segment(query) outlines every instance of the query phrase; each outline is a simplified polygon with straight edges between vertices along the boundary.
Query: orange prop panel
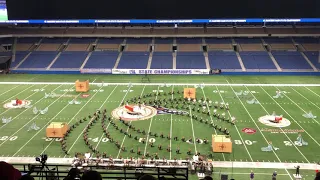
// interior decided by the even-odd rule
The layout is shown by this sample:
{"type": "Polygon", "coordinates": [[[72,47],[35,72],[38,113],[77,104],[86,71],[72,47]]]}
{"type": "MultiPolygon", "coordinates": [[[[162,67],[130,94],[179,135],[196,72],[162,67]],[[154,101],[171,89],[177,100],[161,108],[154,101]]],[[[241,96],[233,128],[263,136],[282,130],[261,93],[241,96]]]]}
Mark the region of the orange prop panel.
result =
{"type": "Polygon", "coordinates": [[[188,98],[195,99],[196,97],[196,89],[194,88],[184,88],[184,98],[188,98]]]}
{"type": "Polygon", "coordinates": [[[63,138],[69,128],[69,127],[66,123],[58,122],[52,122],[46,129],[46,137],[53,138],[63,138]]]}
{"type": "Polygon", "coordinates": [[[88,92],[89,90],[89,80],[81,82],[81,81],[78,80],[75,82],[76,92],[88,92]]]}
{"type": "Polygon", "coordinates": [[[212,146],[213,152],[222,153],[232,153],[232,142],[230,136],[222,135],[212,135],[212,146]]]}

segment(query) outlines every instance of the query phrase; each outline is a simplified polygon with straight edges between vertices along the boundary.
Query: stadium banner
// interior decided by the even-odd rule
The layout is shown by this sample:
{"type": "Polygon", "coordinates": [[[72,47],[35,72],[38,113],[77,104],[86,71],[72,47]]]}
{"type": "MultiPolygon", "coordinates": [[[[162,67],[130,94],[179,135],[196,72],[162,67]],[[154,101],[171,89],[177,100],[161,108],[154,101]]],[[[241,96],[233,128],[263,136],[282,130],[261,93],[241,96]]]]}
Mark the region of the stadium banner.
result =
{"type": "Polygon", "coordinates": [[[209,74],[210,69],[112,69],[112,74],[171,74],[192,75],[209,74]]]}
{"type": "Polygon", "coordinates": [[[81,69],[80,72],[82,74],[91,74],[89,73],[98,74],[112,74],[112,69],[97,69],[87,68],[85,69],[81,69]]]}
{"type": "Polygon", "coordinates": [[[180,24],[185,23],[189,24],[190,23],[209,23],[213,24],[217,23],[249,23],[247,24],[254,23],[294,23],[298,22],[305,23],[315,23],[320,22],[320,18],[298,18],[294,19],[276,18],[263,19],[259,18],[249,18],[245,19],[165,19],[161,20],[149,19],[124,19],[120,20],[114,19],[71,19],[41,20],[1,20],[0,18],[0,23],[17,24],[174,24],[178,23],[180,24]]]}

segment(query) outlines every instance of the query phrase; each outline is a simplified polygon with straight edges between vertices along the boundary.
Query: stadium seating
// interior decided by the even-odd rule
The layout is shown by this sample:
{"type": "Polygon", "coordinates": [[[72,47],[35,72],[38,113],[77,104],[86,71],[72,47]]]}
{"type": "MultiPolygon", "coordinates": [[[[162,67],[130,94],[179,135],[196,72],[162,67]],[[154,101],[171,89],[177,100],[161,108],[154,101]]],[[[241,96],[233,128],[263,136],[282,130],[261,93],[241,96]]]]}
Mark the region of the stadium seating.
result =
{"type": "Polygon", "coordinates": [[[90,57],[86,63],[84,67],[85,68],[89,68],[104,69],[102,68],[112,69],[114,66],[118,57],[119,53],[114,51],[95,51],[94,53],[93,51],[90,57]]]}
{"type": "Polygon", "coordinates": [[[173,44],[173,39],[171,38],[155,38],[155,44],[173,44]]]}
{"type": "Polygon", "coordinates": [[[127,38],[126,41],[127,44],[150,44],[152,40],[151,38],[127,38]]]}
{"type": "Polygon", "coordinates": [[[173,67],[173,59],[172,52],[154,52],[153,54],[151,66],[151,69],[172,69],[173,67]]]}
{"type": "Polygon", "coordinates": [[[15,68],[26,56],[29,52],[23,51],[17,51],[15,56],[15,60],[11,62],[11,68],[15,68]]]}
{"type": "Polygon", "coordinates": [[[32,52],[19,67],[20,68],[47,68],[50,64],[52,61],[56,56],[58,52],[52,51],[54,52],[46,51],[40,51],[42,52],[34,51],[36,52],[32,52]]]}
{"type": "Polygon", "coordinates": [[[202,44],[202,39],[200,38],[176,38],[176,43],[179,44],[202,44]]]}
{"type": "Polygon", "coordinates": [[[238,59],[235,52],[216,51],[209,51],[208,53],[208,57],[211,69],[241,69],[241,67],[238,59]]]}
{"type": "Polygon", "coordinates": [[[54,68],[80,68],[81,66],[88,54],[88,52],[85,52],[72,51],[68,52],[62,52],[58,59],[55,61],[51,67],[51,69],[54,68]]]}
{"type": "Polygon", "coordinates": [[[176,61],[176,68],[179,69],[206,69],[205,59],[203,53],[203,52],[198,51],[200,52],[177,52],[176,61]]]}
{"type": "Polygon", "coordinates": [[[69,43],[72,44],[88,44],[93,43],[95,42],[97,38],[70,38],[69,43]]]}
{"type": "Polygon", "coordinates": [[[48,44],[60,44],[65,43],[70,39],[68,38],[43,38],[41,42],[41,43],[48,44]]]}
{"type": "Polygon", "coordinates": [[[239,52],[239,53],[244,64],[246,69],[276,69],[276,68],[269,55],[268,52],[264,51],[248,51],[244,52],[239,52]]]}
{"type": "Polygon", "coordinates": [[[282,69],[312,69],[312,68],[304,58],[301,54],[300,52],[294,51],[273,51],[272,53],[275,58],[282,69]]]}
{"type": "Polygon", "coordinates": [[[320,65],[319,60],[320,56],[319,55],[319,51],[311,51],[307,52],[304,52],[305,54],[308,58],[313,64],[313,65],[320,70],[320,65]]]}
{"type": "Polygon", "coordinates": [[[120,69],[146,69],[147,67],[149,55],[149,52],[132,52],[124,51],[126,52],[122,52],[122,55],[117,68],[120,69]]]}

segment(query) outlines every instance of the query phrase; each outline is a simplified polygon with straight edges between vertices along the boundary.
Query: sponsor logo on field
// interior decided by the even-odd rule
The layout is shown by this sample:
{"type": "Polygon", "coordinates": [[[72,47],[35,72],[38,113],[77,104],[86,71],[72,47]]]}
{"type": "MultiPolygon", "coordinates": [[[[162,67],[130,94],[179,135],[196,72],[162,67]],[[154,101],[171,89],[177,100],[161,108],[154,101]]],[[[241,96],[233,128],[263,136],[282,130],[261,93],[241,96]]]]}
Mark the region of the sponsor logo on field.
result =
{"type": "Polygon", "coordinates": [[[125,106],[122,106],[117,108],[112,111],[112,116],[117,119],[121,119],[127,121],[133,121],[144,120],[149,119],[156,115],[157,115],[157,109],[153,108],[155,107],[147,106],[140,107],[137,105],[128,105],[131,106],[133,109],[133,111],[131,111],[125,108],[125,106]]]}
{"type": "Polygon", "coordinates": [[[255,134],[256,132],[256,130],[251,128],[243,128],[242,131],[243,132],[247,134],[255,134]]]}
{"type": "Polygon", "coordinates": [[[25,107],[30,106],[31,102],[30,100],[22,100],[21,103],[22,104],[16,105],[16,100],[12,100],[9,102],[4,104],[3,107],[7,109],[12,109],[21,108],[25,107]]]}
{"type": "Polygon", "coordinates": [[[291,122],[287,119],[282,117],[282,120],[276,123],[277,122],[273,122],[275,121],[275,116],[271,115],[265,115],[267,116],[263,116],[259,118],[259,121],[265,125],[273,127],[276,127],[281,128],[290,126],[291,122]]]}
{"type": "Polygon", "coordinates": [[[87,98],[91,95],[87,94],[82,94],[81,97],[83,98],[87,98]]]}
{"type": "Polygon", "coordinates": [[[276,129],[262,128],[261,131],[263,132],[278,133],[284,133],[293,134],[302,133],[305,131],[302,129],[276,129]]]}

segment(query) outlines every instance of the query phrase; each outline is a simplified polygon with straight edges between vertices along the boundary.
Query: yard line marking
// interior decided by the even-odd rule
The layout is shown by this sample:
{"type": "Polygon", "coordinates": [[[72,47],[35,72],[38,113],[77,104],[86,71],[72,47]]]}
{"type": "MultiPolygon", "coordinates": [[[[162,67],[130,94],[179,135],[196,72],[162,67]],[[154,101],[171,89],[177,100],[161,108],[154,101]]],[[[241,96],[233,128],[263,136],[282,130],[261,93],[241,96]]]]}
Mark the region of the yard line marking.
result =
{"type": "MultiPolygon", "coordinates": [[[[14,89],[22,85],[22,84],[19,85],[14,87],[0,94],[0,98],[3,94],[7,94],[5,93],[9,92],[14,89]]],[[[33,84],[33,86],[34,86],[34,85],[33,84]]],[[[31,85],[31,87],[32,87],[32,86],[31,85]]]]}
{"type": "MultiPolygon", "coordinates": [[[[211,114],[210,109],[208,103],[206,100],[207,99],[204,91],[203,88],[201,88],[203,93],[207,108],[211,114]]],[[[226,160],[225,157],[224,153],[222,153],[223,158],[224,162],[226,160]]],[[[213,121],[213,119],[210,113],[209,117],[210,116],[211,121],[213,121]]],[[[215,128],[214,129],[216,136],[217,134],[217,132],[215,128]]]]}
{"type": "Polygon", "coordinates": [[[276,104],[292,119],[303,131],[304,129],[305,134],[306,132],[308,136],[312,139],[313,139],[316,144],[318,144],[319,147],[320,145],[306,130],[298,123],[299,122],[295,120],[279,103],[277,103],[277,101],[272,98],[272,97],[264,88],[260,87],[276,104]]]}
{"type": "MultiPolygon", "coordinates": [[[[294,101],[287,95],[285,94],[287,93],[283,93],[285,97],[286,97],[300,109],[305,113],[308,113],[303,109],[294,101]]],[[[320,123],[316,120],[314,118],[310,118],[313,120],[318,124],[320,125],[320,123]]],[[[276,87],[274,88],[278,89],[280,92],[281,90],[276,87]]]]}
{"type": "MultiPolygon", "coordinates": [[[[304,87],[317,96],[320,97],[320,95],[316,93],[312,90],[305,86],[304,87]]],[[[317,102],[317,104],[318,104],[318,103],[317,102]]]]}
{"type": "MultiPolygon", "coordinates": [[[[128,91],[129,93],[132,86],[128,86],[130,87],[127,89],[127,91],[124,96],[122,100],[119,104],[119,107],[125,99],[126,95],[127,97],[128,91]]],[[[104,132],[103,132],[96,146],[95,147],[96,150],[99,145],[104,135],[104,132]]],[[[111,121],[110,121],[107,126],[106,129],[108,129],[108,128],[111,123],[111,121]]],[[[122,145],[120,148],[121,150],[122,145]]],[[[93,157],[94,152],[92,155],[93,157]]]]}
{"type": "MultiPolygon", "coordinates": [[[[6,140],[2,143],[1,142],[0,147],[6,142],[13,136],[16,134],[22,129],[30,123],[31,121],[39,116],[39,114],[38,114],[34,117],[28,122],[14,133],[6,140]]],[[[56,102],[54,100],[54,102],[48,105],[47,107],[49,107],[56,102]]],[[[60,96],[60,97],[56,99],[56,101],[60,99],[62,96],[60,96]]],[[[63,95],[67,93],[66,91],[63,95]]],[[[61,86],[57,87],[56,89],[60,87],[61,86]]]]}
{"type": "MultiPolygon", "coordinates": [[[[170,148],[172,149],[172,133],[173,121],[172,123],[173,119],[173,115],[171,113],[170,117],[171,115],[170,120],[170,148]]],[[[169,159],[173,158],[172,157],[172,150],[170,152],[170,158],[169,159]]],[[[173,93],[174,89],[174,86],[173,84],[171,92],[172,91],[173,93]]],[[[173,95],[172,93],[171,98],[173,101],[173,95]]],[[[179,120],[180,122],[180,119],[179,120]]]]}
{"type": "MultiPolygon", "coordinates": [[[[93,100],[93,98],[98,92],[98,91],[94,93],[91,97],[78,111],[70,120],[67,124],[69,125],[71,122],[81,111],[90,101],[92,98],[93,100]]],[[[44,149],[40,154],[43,154],[46,150],[52,143],[52,142],[56,141],[53,139],[44,149]]],[[[100,90],[102,87],[99,88],[99,89],[100,90]]]]}
{"type": "MultiPolygon", "coordinates": [[[[303,157],[309,164],[310,162],[305,156],[297,147],[295,144],[288,136],[283,130],[282,128],[278,128],[282,131],[280,132],[284,132],[281,134],[284,134],[291,143],[296,149],[303,157]]],[[[257,100],[256,96],[253,94],[247,86],[245,86],[246,88],[253,97],[257,100]]],[[[260,105],[269,116],[270,114],[261,103],[260,105]]]]}
{"type": "MultiPolygon", "coordinates": [[[[121,152],[121,148],[122,148],[127,135],[124,135],[124,137],[121,144],[117,157],[118,158],[121,152]]],[[[140,95],[141,97],[143,95],[144,91],[144,90],[146,86],[144,86],[140,95]]],[[[128,134],[128,132],[130,128],[128,127],[126,131],[128,134]]],[[[130,120],[129,125],[131,125],[132,121],[131,122],[130,120]]],[[[146,143],[147,145],[147,142],[146,143]]]]}
{"type": "MultiPolygon", "coordinates": [[[[251,161],[253,161],[253,159],[249,151],[248,150],[246,143],[244,143],[244,141],[239,131],[237,126],[236,125],[235,123],[234,125],[236,130],[245,148],[249,156],[251,161]]],[[[221,99],[224,104],[225,104],[225,102],[220,92],[218,87],[216,85],[216,88],[219,93],[221,99]]],[[[230,109],[228,112],[230,118],[231,120],[232,116],[230,112],[230,109]]]]}
{"type": "MultiPolygon", "coordinates": [[[[234,90],[232,86],[230,86],[232,90],[238,99],[239,101],[242,105],[249,116],[254,124],[255,124],[257,128],[265,140],[267,144],[268,142],[268,141],[257,124],[248,110],[244,105],[240,98],[238,97],[240,96],[237,96],[235,91],[234,90]]],[[[280,163],[281,163],[281,160],[280,159],[274,150],[272,150],[272,151],[280,163]]],[[[289,172],[287,171],[289,170],[285,169],[288,174],[289,175],[290,175],[290,178],[293,180],[289,172]]],[[[227,79],[226,81],[229,83],[227,79]]]]}
{"type": "Polygon", "coordinates": [[[293,88],[291,86],[291,90],[292,89],[301,96],[308,101],[309,101],[309,104],[311,104],[318,108],[319,110],[320,108],[319,106],[318,106],[307,98],[303,95],[293,88]]]}
{"type": "MultiPolygon", "coordinates": [[[[71,149],[72,149],[78,140],[83,134],[86,128],[85,127],[73,143],[67,152],[68,153],[69,153],[71,149]]],[[[112,95],[114,91],[118,86],[117,84],[114,89],[113,89],[104,102],[100,107],[99,109],[101,109],[107,101],[111,95],[112,95]]],[[[64,157],[65,159],[67,155],[65,155],[64,157]]],[[[109,127],[110,122],[108,125],[109,127]]]]}
{"type": "MultiPolygon", "coordinates": [[[[12,122],[14,119],[18,118],[19,116],[28,110],[28,108],[24,110],[13,118],[12,117],[12,121],[1,126],[0,129],[1,129],[7,125],[10,124],[10,122],[12,122]]],[[[33,104],[34,105],[40,102],[41,102],[42,99],[44,99],[44,97],[40,99],[33,104]]],[[[63,85],[59,85],[61,86],[56,87],[53,91],[57,89],[63,85]]],[[[27,97],[30,97],[32,96],[36,93],[38,92],[36,92],[34,93],[31,95],[27,97]]],[[[0,114],[1,115],[6,112],[8,111],[4,111],[4,112],[0,114]]],[[[47,85],[43,86],[45,87],[49,86],[47,85]]],[[[25,119],[27,119],[26,117],[25,119]]]]}
{"type": "MultiPolygon", "coordinates": [[[[291,87],[289,86],[296,87],[300,87],[304,86],[309,87],[320,87],[320,84],[239,84],[231,83],[233,84],[228,83],[226,84],[222,83],[216,84],[206,83],[203,85],[210,86],[241,86],[241,87],[245,85],[246,86],[262,86],[269,87],[273,86],[280,87],[291,87]]],[[[0,82],[0,84],[42,84],[61,85],[59,84],[66,85],[74,85],[74,82],[0,82]]],[[[153,86],[162,85],[165,83],[104,83],[106,85],[126,85],[130,84],[135,85],[140,85],[153,86]]],[[[199,85],[199,83],[186,83],[188,84],[182,83],[167,83],[167,85],[184,86],[190,86],[199,85]]],[[[90,83],[90,85],[101,85],[102,83],[90,83]]]]}
{"type": "MultiPolygon", "coordinates": [[[[45,128],[46,128],[47,125],[51,123],[49,122],[52,122],[54,119],[56,117],[66,108],[71,104],[68,104],[66,105],[52,118],[50,118],[52,119],[48,121],[41,129],[37,131],[37,133],[33,136],[21,147],[20,148],[17,152],[14,153],[13,157],[23,149],[31,140],[35,137],[45,128]]],[[[81,93],[80,93],[76,96],[77,99],[78,95],[79,97],[81,93]]],[[[52,104],[48,106],[48,107],[52,105],[53,103],[54,105],[54,101],[52,104]]],[[[59,99],[61,97],[60,95],[59,99]]]]}
{"type": "MultiPolygon", "coordinates": [[[[144,150],[144,157],[146,155],[146,151],[147,147],[149,140],[148,142],[149,138],[149,135],[151,128],[153,120],[153,117],[155,116],[153,116],[150,121],[149,128],[147,134],[146,144],[144,150]]],[[[159,92],[159,90],[160,86],[159,85],[157,89],[157,93],[155,99],[156,100],[157,100],[159,92]]],[[[171,146],[170,148],[172,149],[171,146]]]]}
{"type": "MultiPolygon", "coordinates": [[[[12,100],[12,98],[14,98],[18,95],[29,89],[35,85],[31,85],[33,86],[28,87],[22,91],[18,93],[3,101],[4,103],[8,101],[8,100],[12,100]]],[[[35,92],[33,93],[29,96],[23,99],[26,99],[32,96],[38,92],[35,92]]],[[[0,114],[1,115],[10,110],[10,109],[11,108],[5,110],[5,111],[0,114]]],[[[47,85],[46,85],[41,88],[43,88],[49,86],[47,85]]]]}
{"type": "Polygon", "coordinates": [[[191,107],[189,104],[190,118],[192,127],[193,139],[194,144],[195,148],[195,154],[197,154],[196,140],[195,137],[194,129],[193,125],[193,121],[191,107]]]}

